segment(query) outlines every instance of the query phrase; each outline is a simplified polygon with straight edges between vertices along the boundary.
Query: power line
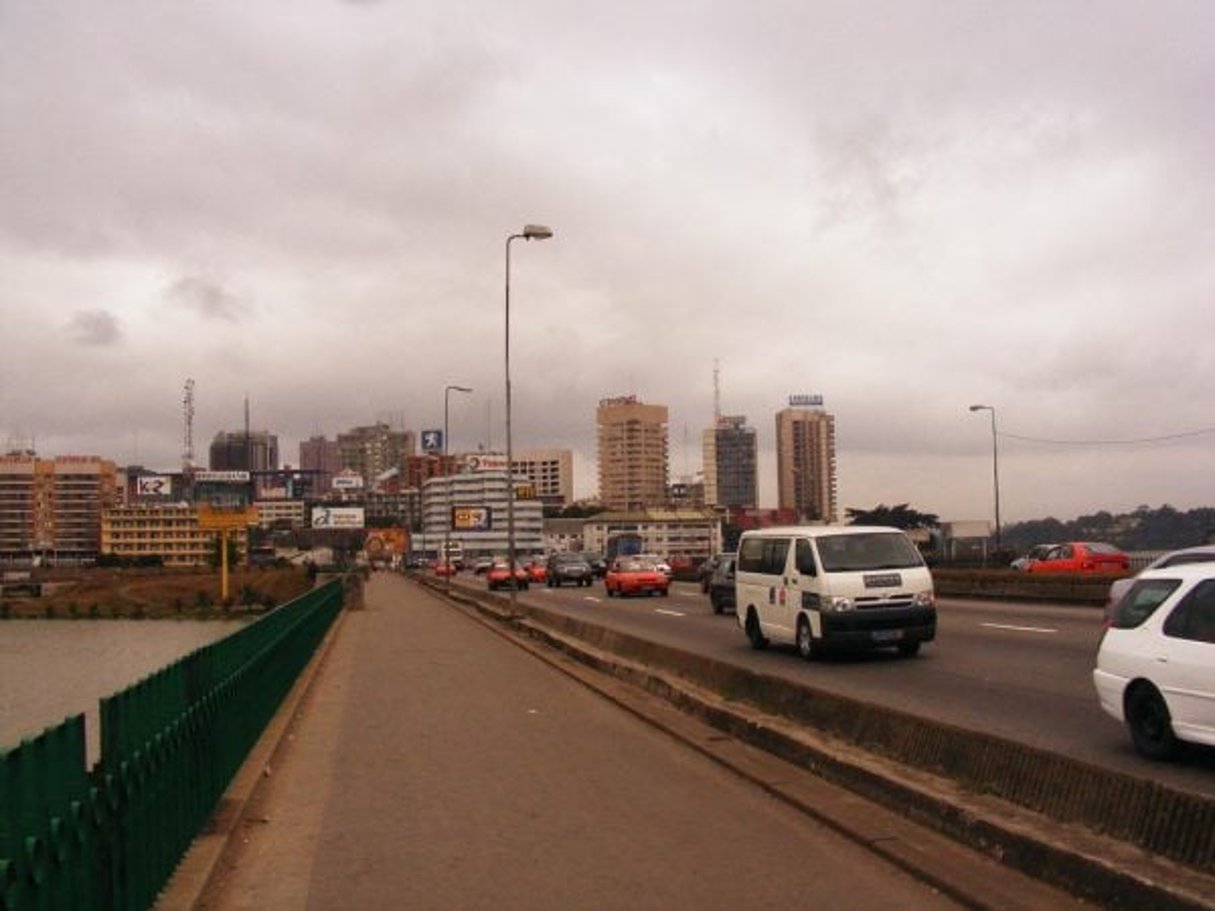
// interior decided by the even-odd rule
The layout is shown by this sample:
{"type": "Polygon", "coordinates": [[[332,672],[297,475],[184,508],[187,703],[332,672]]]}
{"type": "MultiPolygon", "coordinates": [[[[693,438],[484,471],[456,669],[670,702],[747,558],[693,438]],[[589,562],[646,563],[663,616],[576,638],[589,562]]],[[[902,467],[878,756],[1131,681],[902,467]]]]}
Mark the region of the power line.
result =
{"type": "Polygon", "coordinates": [[[997,436],[1020,441],[1052,445],[1071,446],[1113,446],[1165,442],[1196,437],[1208,434],[1215,433],[1215,426],[1191,431],[1152,437],[1117,440],[1065,440],[1042,438],[1021,435],[1000,431],[997,436]]]}

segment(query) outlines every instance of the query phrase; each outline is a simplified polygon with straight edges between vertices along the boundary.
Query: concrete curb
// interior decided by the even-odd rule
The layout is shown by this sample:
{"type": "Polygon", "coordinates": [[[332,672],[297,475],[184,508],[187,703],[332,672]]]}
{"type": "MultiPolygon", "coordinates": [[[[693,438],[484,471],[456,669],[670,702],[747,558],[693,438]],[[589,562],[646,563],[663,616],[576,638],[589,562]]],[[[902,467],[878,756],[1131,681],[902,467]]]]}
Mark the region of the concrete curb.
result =
{"type": "Polygon", "coordinates": [[[1200,866],[1188,865],[1111,833],[1129,815],[1158,841],[1208,859],[1215,826],[1203,823],[1215,802],[1123,776],[1039,750],[790,684],[530,605],[518,604],[520,617],[508,614],[506,598],[453,589],[451,598],[579,662],[660,697],[711,726],[835,782],[1019,870],[1110,908],[1215,909],[1215,876],[1200,866]],[[1029,805],[1009,799],[1002,791],[1032,798],[1029,805]],[[1119,818],[1101,822],[1100,813],[1119,818]]]}
{"type": "Polygon", "coordinates": [[[347,607],[338,614],[311,659],[299,675],[274,716],[261,735],[221,798],[204,831],[196,837],[153,907],[157,911],[193,911],[198,907],[208,885],[218,870],[232,839],[239,829],[248,805],[264,775],[271,769],[297,713],[312,687],[344,620],[347,607]]]}

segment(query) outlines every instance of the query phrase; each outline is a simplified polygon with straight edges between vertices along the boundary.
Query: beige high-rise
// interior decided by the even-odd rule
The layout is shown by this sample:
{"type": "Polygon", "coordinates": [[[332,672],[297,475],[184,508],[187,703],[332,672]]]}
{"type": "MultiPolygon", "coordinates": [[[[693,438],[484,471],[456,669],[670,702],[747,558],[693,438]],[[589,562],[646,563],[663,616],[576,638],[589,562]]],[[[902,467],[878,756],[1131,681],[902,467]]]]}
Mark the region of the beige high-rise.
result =
{"type": "Polygon", "coordinates": [[[776,431],[778,507],[796,511],[801,520],[833,524],[838,521],[834,421],[834,417],[820,408],[789,407],[776,414],[776,431]]]}
{"type": "Polygon", "coordinates": [[[666,504],[669,470],[668,427],[668,410],[666,406],[643,404],[634,395],[600,400],[597,410],[598,462],[600,500],[609,510],[630,511],[666,504]]]}

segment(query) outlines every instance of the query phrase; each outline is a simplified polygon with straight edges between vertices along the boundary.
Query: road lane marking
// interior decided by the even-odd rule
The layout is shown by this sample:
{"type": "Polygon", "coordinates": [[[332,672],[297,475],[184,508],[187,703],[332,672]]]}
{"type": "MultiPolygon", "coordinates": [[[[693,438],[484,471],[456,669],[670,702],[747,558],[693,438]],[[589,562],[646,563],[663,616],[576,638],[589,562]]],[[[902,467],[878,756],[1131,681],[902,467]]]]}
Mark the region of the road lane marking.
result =
{"type": "Polygon", "coordinates": [[[687,615],[683,612],[661,608],[657,608],[654,612],[661,614],[680,617],[687,615]]]}
{"type": "Polygon", "coordinates": [[[1057,629],[1037,627],[990,623],[980,623],[981,626],[996,629],[1014,631],[1053,634],[1058,632],[1057,629]]]}

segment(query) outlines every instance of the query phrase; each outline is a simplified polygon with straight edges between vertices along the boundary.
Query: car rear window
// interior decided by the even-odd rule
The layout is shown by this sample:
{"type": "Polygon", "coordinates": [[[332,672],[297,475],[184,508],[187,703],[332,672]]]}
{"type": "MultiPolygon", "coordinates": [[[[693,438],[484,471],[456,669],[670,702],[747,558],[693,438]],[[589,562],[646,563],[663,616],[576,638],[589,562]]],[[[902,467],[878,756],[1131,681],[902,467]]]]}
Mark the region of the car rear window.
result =
{"type": "Polygon", "coordinates": [[[1111,624],[1112,628],[1127,629],[1138,627],[1150,617],[1156,610],[1180,585],[1180,579],[1138,579],[1130,588],[1114,608],[1111,624]]]}
{"type": "Polygon", "coordinates": [[[1122,553],[1119,549],[1111,545],[1103,543],[1090,543],[1086,545],[1089,551],[1096,554],[1114,555],[1122,553]]]}

